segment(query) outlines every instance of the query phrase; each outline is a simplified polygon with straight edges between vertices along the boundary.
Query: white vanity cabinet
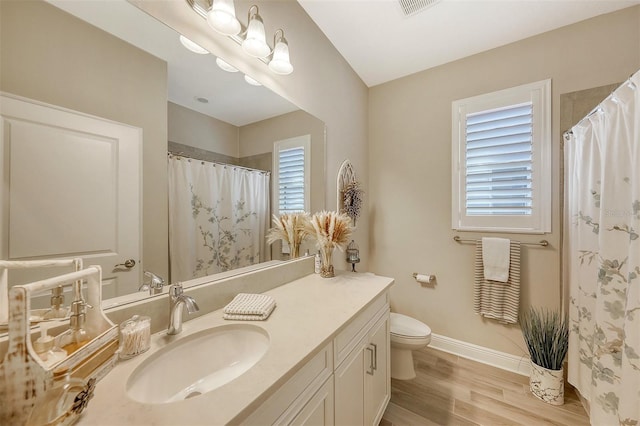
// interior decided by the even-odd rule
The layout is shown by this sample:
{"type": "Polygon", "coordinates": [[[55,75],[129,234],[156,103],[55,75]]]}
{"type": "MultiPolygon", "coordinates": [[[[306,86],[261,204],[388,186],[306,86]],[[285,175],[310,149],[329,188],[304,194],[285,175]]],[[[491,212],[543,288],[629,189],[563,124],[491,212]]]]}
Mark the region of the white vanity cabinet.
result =
{"type": "Polygon", "coordinates": [[[370,344],[373,348],[372,358],[373,362],[373,372],[365,371],[365,424],[369,424],[378,425],[381,420],[390,398],[390,334],[389,315],[387,310],[385,317],[380,319],[372,331],[370,336],[370,344]]]}
{"type": "Polygon", "coordinates": [[[377,425],[381,419],[390,397],[389,341],[389,310],[387,305],[366,324],[363,337],[358,333],[357,341],[350,353],[340,362],[334,372],[335,390],[335,425],[377,425]]]}
{"type": "Polygon", "coordinates": [[[311,426],[322,425],[334,425],[334,381],[332,376],[325,383],[307,403],[304,407],[294,418],[289,424],[297,426],[307,425],[311,426]]]}
{"type": "MultiPolygon", "coordinates": [[[[164,331],[152,335],[150,349],[143,354],[119,363],[99,384],[90,405],[81,415],[78,424],[90,426],[107,424],[133,426],[148,424],[162,426],[194,424],[229,425],[330,425],[347,426],[377,425],[388,403],[390,393],[389,344],[389,291],[394,279],[369,273],[338,272],[335,278],[327,279],[311,273],[313,259],[308,257],[235,277],[198,286],[191,291],[204,311],[208,299],[227,296],[240,289],[268,294],[277,301],[277,307],[266,321],[255,322],[250,326],[261,328],[269,337],[268,349],[255,365],[229,382],[200,395],[177,402],[152,404],[139,401],[132,396],[128,385],[138,369],[155,360],[159,353],[173,345],[187,344],[202,333],[214,333],[237,323],[246,328],[246,322],[224,320],[222,309],[214,309],[186,322],[180,335],[168,337],[164,331]],[[302,275],[264,291],[262,286],[274,280],[284,281],[298,272],[302,275]]],[[[153,299],[144,305],[136,305],[136,309],[156,310],[153,299]]],[[[166,317],[156,317],[157,321],[167,322],[166,317]]],[[[177,363],[186,361],[176,358],[177,363]]]]}
{"type": "Polygon", "coordinates": [[[388,293],[385,291],[363,310],[349,321],[331,342],[315,355],[250,415],[241,423],[245,425],[322,425],[326,426],[377,425],[383,414],[390,397],[389,341],[389,314],[388,293]]]}
{"type": "Polygon", "coordinates": [[[289,425],[293,424],[302,425],[333,425],[334,398],[333,385],[333,345],[330,343],[308,361],[288,380],[240,424],[247,425],[289,425]]]}

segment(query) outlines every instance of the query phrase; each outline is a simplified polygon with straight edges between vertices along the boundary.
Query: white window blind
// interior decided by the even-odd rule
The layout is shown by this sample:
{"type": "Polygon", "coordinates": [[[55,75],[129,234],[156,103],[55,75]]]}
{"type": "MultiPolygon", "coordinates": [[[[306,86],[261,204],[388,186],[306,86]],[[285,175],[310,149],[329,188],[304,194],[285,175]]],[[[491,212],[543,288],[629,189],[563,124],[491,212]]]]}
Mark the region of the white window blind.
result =
{"type": "Polygon", "coordinates": [[[305,152],[304,147],[296,147],[294,148],[286,149],[279,151],[279,211],[281,214],[301,211],[305,211],[305,152]]]}
{"type": "Polygon", "coordinates": [[[452,102],[452,228],[458,230],[493,232],[541,233],[550,232],[551,207],[551,80],[537,82],[452,102]]]}
{"type": "Polygon", "coordinates": [[[309,210],[310,164],[310,134],[280,141],[274,143],[273,160],[273,199],[277,201],[277,210],[274,214],[282,214],[309,210]]]}
{"type": "Polygon", "coordinates": [[[466,120],[466,215],[532,215],[532,103],[525,104],[509,106],[505,108],[468,114],[466,120]]]}

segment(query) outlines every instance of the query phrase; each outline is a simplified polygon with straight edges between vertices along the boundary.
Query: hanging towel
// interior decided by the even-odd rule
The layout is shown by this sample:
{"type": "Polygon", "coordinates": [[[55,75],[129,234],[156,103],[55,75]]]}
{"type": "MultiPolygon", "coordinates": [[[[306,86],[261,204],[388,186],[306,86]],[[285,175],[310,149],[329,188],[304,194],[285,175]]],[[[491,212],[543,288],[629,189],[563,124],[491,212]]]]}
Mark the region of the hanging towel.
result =
{"type": "Polygon", "coordinates": [[[516,323],[518,319],[519,300],[520,288],[520,241],[511,241],[510,246],[510,263],[508,279],[506,283],[499,282],[486,279],[484,275],[482,241],[477,239],[476,246],[474,296],[474,312],[488,318],[495,319],[503,323],[516,323]]]}
{"type": "Polygon", "coordinates": [[[240,293],[223,309],[223,318],[230,320],[266,320],[275,308],[276,304],[274,298],[268,295],[260,294],[254,294],[240,293]]]}
{"type": "Polygon", "coordinates": [[[501,238],[482,238],[482,259],[484,267],[484,278],[487,280],[497,281],[507,283],[509,276],[510,254],[510,240],[501,238]]]}

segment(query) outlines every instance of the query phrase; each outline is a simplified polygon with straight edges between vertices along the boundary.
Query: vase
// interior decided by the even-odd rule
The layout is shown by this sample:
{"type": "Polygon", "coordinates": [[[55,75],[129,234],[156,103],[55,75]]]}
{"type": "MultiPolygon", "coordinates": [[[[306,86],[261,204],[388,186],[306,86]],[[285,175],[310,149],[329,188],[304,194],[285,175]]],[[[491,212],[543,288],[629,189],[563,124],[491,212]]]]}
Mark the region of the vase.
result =
{"type": "Polygon", "coordinates": [[[334,269],[332,263],[333,251],[333,247],[322,247],[320,251],[321,253],[321,259],[322,261],[320,273],[321,277],[326,278],[331,278],[335,276],[334,269]]]}
{"type": "Polygon", "coordinates": [[[564,405],[564,378],[563,369],[557,370],[551,370],[540,366],[531,361],[530,386],[531,392],[539,399],[552,405],[564,405]]]}
{"type": "Polygon", "coordinates": [[[300,249],[300,245],[299,243],[295,243],[291,245],[291,250],[290,257],[291,259],[295,259],[299,257],[300,249]]]}

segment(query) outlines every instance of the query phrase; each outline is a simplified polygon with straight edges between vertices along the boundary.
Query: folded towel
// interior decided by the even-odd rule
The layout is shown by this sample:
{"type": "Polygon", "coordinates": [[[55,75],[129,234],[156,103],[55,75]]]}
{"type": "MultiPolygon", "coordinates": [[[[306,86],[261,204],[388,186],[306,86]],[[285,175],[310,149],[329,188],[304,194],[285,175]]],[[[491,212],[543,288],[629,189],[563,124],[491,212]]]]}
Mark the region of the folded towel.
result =
{"type": "Polygon", "coordinates": [[[230,320],[266,320],[275,308],[276,304],[274,298],[268,295],[260,294],[254,294],[240,293],[223,309],[223,318],[230,320]]]}
{"type": "Polygon", "coordinates": [[[497,281],[506,283],[509,278],[510,250],[510,240],[501,238],[482,238],[482,257],[484,268],[484,277],[486,280],[497,281]]]}

